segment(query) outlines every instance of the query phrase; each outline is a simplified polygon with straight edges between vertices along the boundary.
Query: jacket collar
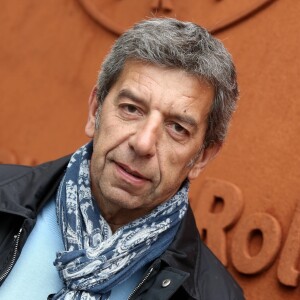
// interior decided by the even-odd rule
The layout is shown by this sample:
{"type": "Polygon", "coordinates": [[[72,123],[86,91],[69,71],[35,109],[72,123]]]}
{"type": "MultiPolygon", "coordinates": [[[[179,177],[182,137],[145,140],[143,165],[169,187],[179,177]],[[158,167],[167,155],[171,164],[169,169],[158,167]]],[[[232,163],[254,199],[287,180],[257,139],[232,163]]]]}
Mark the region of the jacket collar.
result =
{"type": "Polygon", "coordinates": [[[196,299],[200,298],[199,297],[198,286],[194,282],[198,282],[197,277],[200,272],[198,271],[200,267],[201,245],[201,241],[200,236],[197,229],[194,217],[191,207],[189,206],[186,214],[182,221],[175,239],[171,244],[167,250],[160,258],[170,266],[181,270],[190,274],[186,281],[183,283],[183,287],[190,296],[196,299]]]}

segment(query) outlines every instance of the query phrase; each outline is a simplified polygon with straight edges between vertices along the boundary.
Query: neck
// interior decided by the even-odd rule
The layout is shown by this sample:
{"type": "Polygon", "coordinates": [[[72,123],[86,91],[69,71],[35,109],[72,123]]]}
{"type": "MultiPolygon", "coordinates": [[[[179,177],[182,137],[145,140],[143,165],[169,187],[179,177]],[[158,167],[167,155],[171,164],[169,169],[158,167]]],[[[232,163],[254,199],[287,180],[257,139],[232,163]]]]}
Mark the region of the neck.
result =
{"type": "Polygon", "coordinates": [[[99,197],[99,193],[95,193],[92,188],[92,193],[97,204],[101,212],[102,217],[104,218],[109,225],[113,233],[121,227],[147,214],[151,211],[151,208],[144,208],[146,207],[138,208],[125,208],[115,204],[110,201],[106,201],[103,197],[99,197]]]}
{"type": "Polygon", "coordinates": [[[112,233],[115,233],[119,228],[123,226],[124,225],[114,224],[110,222],[107,222],[111,229],[112,233]]]}
{"type": "Polygon", "coordinates": [[[143,209],[130,209],[115,207],[114,206],[105,204],[101,202],[99,204],[98,200],[97,203],[100,209],[101,213],[103,217],[110,226],[111,229],[113,233],[121,227],[147,214],[151,211],[149,210],[145,211],[144,207],[143,209]]]}

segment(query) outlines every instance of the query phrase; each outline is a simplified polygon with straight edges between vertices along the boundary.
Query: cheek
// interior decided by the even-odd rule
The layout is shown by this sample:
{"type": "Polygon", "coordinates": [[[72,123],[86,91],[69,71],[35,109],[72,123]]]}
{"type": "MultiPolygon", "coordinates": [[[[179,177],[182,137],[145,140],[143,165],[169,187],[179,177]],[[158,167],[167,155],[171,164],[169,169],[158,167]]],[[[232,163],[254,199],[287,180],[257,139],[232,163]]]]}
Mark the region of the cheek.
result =
{"type": "Polygon", "coordinates": [[[124,139],[128,131],[127,128],[116,119],[114,118],[115,119],[106,120],[102,120],[104,121],[100,123],[100,126],[98,130],[95,135],[98,142],[99,141],[100,146],[101,145],[106,145],[103,147],[108,147],[110,148],[114,146],[112,145],[116,145],[123,139],[124,139]]]}
{"type": "Polygon", "coordinates": [[[169,155],[169,159],[170,165],[175,167],[178,163],[179,161],[178,157],[176,153],[177,152],[172,150],[170,154],[169,155]]]}
{"type": "Polygon", "coordinates": [[[168,160],[172,168],[176,169],[180,168],[181,170],[180,166],[184,164],[184,157],[180,150],[178,146],[171,146],[173,147],[169,147],[168,155],[168,160]]]}
{"type": "Polygon", "coordinates": [[[165,155],[160,159],[160,169],[163,179],[164,177],[164,182],[168,182],[173,186],[174,182],[179,181],[184,172],[184,164],[181,160],[178,151],[175,150],[170,148],[168,151],[164,152],[165,155]]]}
{"type": "Polygon", "coordinates": [[[91,178],[92,186],[97,185],[98,185],[99,181],[100,178],[102,173],[103,167],[103,163],[99,162],[98,158],[97,157],[96,153],[93,153],[93,155],[91,161],[90,170],[90,174],[91,178]]]}
{"type": "Polygon", "coordinates": [[[96,164],[99,169],[104,169],[107,161],[116,157],[116,154],[120,158],[121,155],[127,152],[128,145],[127,141],[130,135],[130,131],[126,127],[119,124],[115,125],[111,125],[107,124],[107,125],[100,128],[96,135],[94,139],[94,156],[96,164]]]}
{"type": "Polygon", "coordinates": [[[177,148],[176,147],[172,147],[170,151],[168,152],[167,159],[163,161],[166,163],[163,165],[167,166],[165,170],[162,170],[170,174],[176,174],[177,179],[180,180],[186,178],[190,168],[189,169],[189,164],[193,158],[190,153],[185,153],[181,151],[177,148]]]}

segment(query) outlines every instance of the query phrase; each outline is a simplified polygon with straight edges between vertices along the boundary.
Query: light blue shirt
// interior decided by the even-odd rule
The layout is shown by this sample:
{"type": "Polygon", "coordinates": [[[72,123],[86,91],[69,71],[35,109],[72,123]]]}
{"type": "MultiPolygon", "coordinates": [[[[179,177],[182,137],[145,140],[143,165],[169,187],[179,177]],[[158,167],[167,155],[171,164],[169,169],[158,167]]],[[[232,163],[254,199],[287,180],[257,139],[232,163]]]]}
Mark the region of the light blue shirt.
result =
{"type": "MultiPolygon", "coordinates": [[[[20,256],[11,272],[6,279],[0,288],[0,299],[11,300],[19,299],[26,300],[40,300],[47,299],[49,294],[57,293],[63,287],[63,283],[58,274],[53,262],[56,256],[56,252],[64,249],[63,243],[59,227],[57,223],[55,208],[55,199],[47,203],[38,216],[36,225],[29,236],[20,256]]],[[[147,267],[144,267],[124,282],[114,287],[111,291],[110,300],[118,300],[127,299],[130,294],[141,279],[147,267]]]]}
{"type": "Polygon", "coordinates": [[[64,286],[53,263],[55,259],[57,251],[64,249],[63,242],[56,219],[55,206],[55,201],[50,201],[42,210],[38,216],[36,225],[29,236],[24,246],[20,256],[11,272],[2,285],[0,289],[0,299],[27,299],[36,300],[47,299],[48,295],[58,291],[64,286]]]}

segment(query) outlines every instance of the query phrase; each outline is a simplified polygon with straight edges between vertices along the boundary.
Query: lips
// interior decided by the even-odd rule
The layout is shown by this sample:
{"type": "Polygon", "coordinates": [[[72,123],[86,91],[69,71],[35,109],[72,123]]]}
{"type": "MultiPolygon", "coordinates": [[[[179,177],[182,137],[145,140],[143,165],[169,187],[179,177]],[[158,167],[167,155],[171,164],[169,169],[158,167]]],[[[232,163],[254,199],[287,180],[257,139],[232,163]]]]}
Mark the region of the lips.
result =
{"type": "Polygon", "coordinates": [[[137,179],[145,180],[149,180],[148,178],[144,176],[140,173],[137,171],[132,169],[128,166],[124,164],[117,162],[116,163],[118,166],[119,167],[124,171],[130,175],[136,178],[137,179]]]}

